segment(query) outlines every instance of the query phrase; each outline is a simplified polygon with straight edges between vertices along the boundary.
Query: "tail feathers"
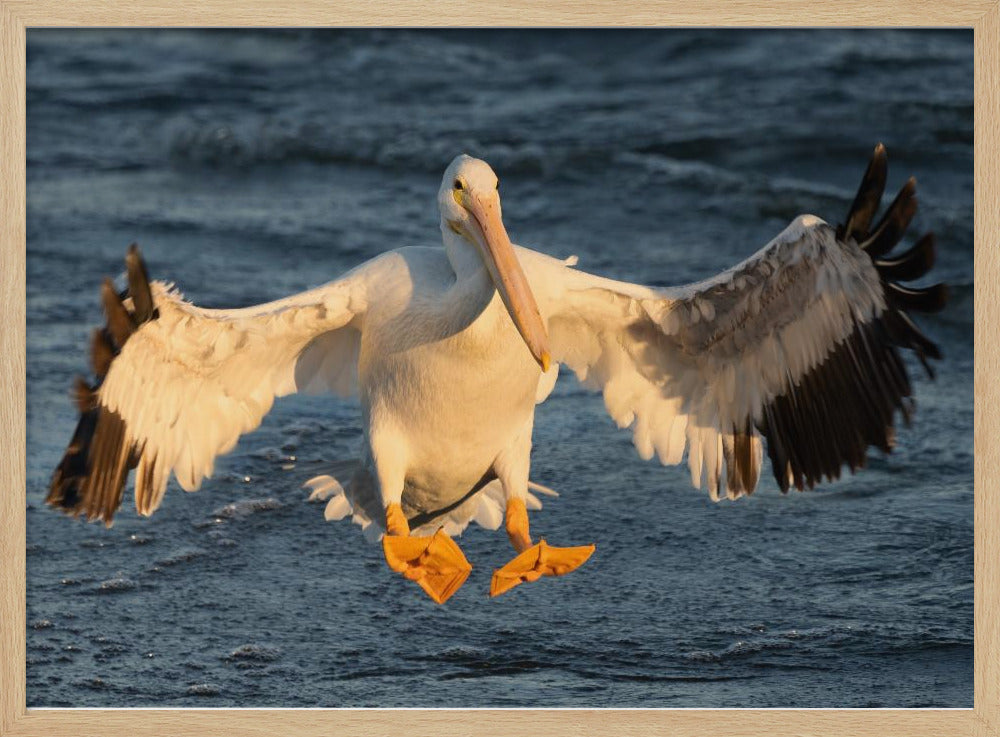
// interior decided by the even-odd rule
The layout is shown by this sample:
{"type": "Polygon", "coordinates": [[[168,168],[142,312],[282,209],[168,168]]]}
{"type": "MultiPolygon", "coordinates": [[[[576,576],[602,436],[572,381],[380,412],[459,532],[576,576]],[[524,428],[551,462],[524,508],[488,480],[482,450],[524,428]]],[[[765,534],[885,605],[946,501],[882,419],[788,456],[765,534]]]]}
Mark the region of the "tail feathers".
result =
{"type": "Polygon", "coordinates": [[[348,496],[346,486],[350,486],[350,480],[358,466],[357,460],[335,462],[327,474],[318,475],[305,481],[302,487],[310,490],[309,501],[326,501],[324,515],[325,521],[338,521],[350,515],[353,522],[362,527],[370,541],[376,542],[381,536],[381,527],[374,524],[361,507],[355,507],[348,496]]]}
{"type": "Polygon", "coordinates": [[[130,471],[138,464],[141,449],[130,442],[125,421],[118,413],[100,405],[99,390],[107,373],[132,334],[145,322],[157,316],[145,267],[137,245],[131,244],[126,259],[130,287],[124,298],[115,291],[110,279],[106,279],[101,288],[101,298],[108,325],[94,331],[91,341],[91,365],[95,378],[93,385],[82,377],[77,377],[73,390],[74,401],[80,413],[79,421],[64,456],[54,472],[46,500],[48,504],[74,516],[82,515],[88,520],[103,520],[109,527],[122,500],[124,486],[130,471]]]}
{"type": "Polygon", "coordinates": [[[335,495],[343,493],[346,485],[350,482],[360,463],[355,459],[336,461],[325,467],[327,473],[316,476],[305,481],[302,488],[308,488],[311,492],[308,501],[323,501],[335,495]]]}
{"type": "Polygon", "coordinates": [[[529,479],[527,486],[530,491],[534,491],[550,497],[558,497],[559,493],[551,488],[538,483],[534,482],[529,479]]]}
{"type": "MultiPolygon", "coordinates": [[[[441,528],[449,536],[460,536],[471,521],[487,529],[496,531],[503,523],[506,505],[506,496],[499,480],[493,479],[474,488],[464,503],[449,506],[439,514],[417,514],[408,520],[413,534],[432,534],[441,528]]],[[[304,482],[303,488],[310,490],[309,501],[325,501],[324,518],[328,521],[338,521],[350,517],[352,522],[360,526],[369,542],[377,542],[381,537],[384,527],[383,520],[372,520],[360,504],[355,504],[351,498],[351,480],[359,465],[356,460],[336,462],[328,469],[331,473],[318,475],[304,482]]],[[[543,504],[533,492],[552,497],[559,496],[556,490],[529,480],[525,502],[528,510],[540,510],[543,504]]]]}

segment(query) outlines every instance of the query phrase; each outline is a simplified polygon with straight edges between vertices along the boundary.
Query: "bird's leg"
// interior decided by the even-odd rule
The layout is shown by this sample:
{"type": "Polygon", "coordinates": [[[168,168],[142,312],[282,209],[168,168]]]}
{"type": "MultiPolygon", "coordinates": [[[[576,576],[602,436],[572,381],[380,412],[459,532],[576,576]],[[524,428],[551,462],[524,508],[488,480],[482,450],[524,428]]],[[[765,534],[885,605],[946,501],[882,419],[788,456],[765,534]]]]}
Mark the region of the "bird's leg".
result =
{"type": "Polygon", "coordinates": [[[512,545],[519,554],[532,546],[531,542],[529,521],[525,502],[523,498],[510,498],[507,503],[505,519],[505,529],[512,545]]]}
{"type": "Polygon", "coordinates": [[[552,547],[543,539],[532,545],[526,503],[529,459],[530,455],[530,426],[527,433],[528,441],[517,444],[527,447],[512,448],[512,453],[498,459],[494,467],[504,487],[507,497],[505,528],[511,543],[518,555],[502,567],[494,571],[491,582],[490,595],[495,597],[522,583],[535,581],[544,576],[559,576],[573,571],[585,562],[594,551],[595,545],[571,547],[552,547]]]}
{"type": "Polygon", "coordinates": [[[411,536],[409,525],[400,504],[405,475],[404,469],[386,468],[376,460],[377,473],[383,500],[385,504],[385,533],[382,538],[383,550],[387,564],[394,571],[415,582],[438,604],[442,604],[458,590],[468,577],[471,567],[458,545],[440,529],[433,536],[411,536]]]}

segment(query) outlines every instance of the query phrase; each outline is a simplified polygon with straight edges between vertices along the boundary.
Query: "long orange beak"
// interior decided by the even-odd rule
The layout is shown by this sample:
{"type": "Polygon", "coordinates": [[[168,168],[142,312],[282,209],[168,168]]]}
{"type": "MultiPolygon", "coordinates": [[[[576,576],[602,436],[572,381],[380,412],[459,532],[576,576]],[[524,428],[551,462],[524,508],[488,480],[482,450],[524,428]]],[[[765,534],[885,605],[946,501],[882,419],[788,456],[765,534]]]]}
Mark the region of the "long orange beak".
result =
{"type": "Polygon", "coordinates": [[[498,194],[492,192],[486,195],[471,192],[462,198],[462,204],[471,213],[478,228],[472,227],[473,234],[481,247],[486,265],[497,289],[516,327],[533,356],[544,371],[548,371],[551,362],[547,332],[536,302],[526,277],[518,261],[513,247],[501,219],[498,194]]]}

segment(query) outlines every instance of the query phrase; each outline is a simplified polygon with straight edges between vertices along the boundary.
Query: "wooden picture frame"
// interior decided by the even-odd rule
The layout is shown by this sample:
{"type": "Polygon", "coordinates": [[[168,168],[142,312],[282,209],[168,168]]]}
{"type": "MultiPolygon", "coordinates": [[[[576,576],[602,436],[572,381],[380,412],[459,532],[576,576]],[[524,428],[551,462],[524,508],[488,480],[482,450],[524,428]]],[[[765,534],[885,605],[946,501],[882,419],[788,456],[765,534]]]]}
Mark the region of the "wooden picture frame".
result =
{"type": "Polygon", "coordinates": [[[1000,495],[994,490],[1000,480],[1000,456],[995,439],[1000,436],[1000,382],[995,381],[1000,354],[986,332],[1000,323],[1000,86],[1000,0],[892,3],[791,1],[767,7],[745,2],[609,1],[474,4],[455,1],[381,4],[351,0],[335,3],[307,0],[282,5],[264,0],[96,3],[73,0],[0,0],[0,326],[0,539],[0,735],[206,735],[225,731],[241,735],[420,734],[548,734],[797,735],[1000,735],[1000,495]],[[609,709],[595,710],[464,710],[110,709],[27,709],[25,685],[26,628],[25,421],[25,219],[26,215],[25,62],[26,28],[58,26],[419,26],[443,24],[465,26],[621,26],[949,26],[975,29],[975,317],[977,358],[975,372],[975,681],[973,709],[729,710],[609,709]]]}

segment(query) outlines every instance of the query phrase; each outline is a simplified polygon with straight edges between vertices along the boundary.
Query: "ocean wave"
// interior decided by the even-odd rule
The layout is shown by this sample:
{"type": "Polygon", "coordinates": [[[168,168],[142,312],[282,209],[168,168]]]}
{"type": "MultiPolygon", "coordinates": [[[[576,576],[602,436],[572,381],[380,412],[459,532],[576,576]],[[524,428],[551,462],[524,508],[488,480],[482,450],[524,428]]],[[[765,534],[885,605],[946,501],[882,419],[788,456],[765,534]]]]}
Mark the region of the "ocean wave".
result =
{"type": "Polygon", "coordinates": [[[186,690],[187,695],[202,697],[207,697],[218,696],[221,692],[218,686],[206,683],[191,684],[186,690]]]}
{"type": "Polygon", "coordinates": [[[285,505],[273,497],[248,499],[227,504],[214,510],[210,514],[216,520],[241,519],[258,513],[276,510],[281,508],[285,505]]]}
{"type": "Polygon", "coordinates": [[[168,145],[169,158],[176,166],[221,169],[243,169],[256,166],[297,163],[349,165],[437,174],[459,153],[487,157],[492,165],[506,176],[548,177],[572,169],[591,171],[610,164],[615,154],[614,147],[578,142],[551,144],[526,140],[499,140],[494,133],[455,134],[449,131],[404,129],[374,130],[369,124],[334,127],[306,121],[268,120],[256,126],[188,122],[172,133],[168,145]]]}
{"type": "Polygon", "coordinates": [[[207,552],[199,548],[185,548],[155,561],[155,567],[171,567],[190,562],[204,556],[207,552]]]}
{"type": "Polygon", "coordinates": [[[278,660],[282,655],[281,649],[276,647],[255,643],[249,643],[240,646],[231,651],[224,659],[230,661],[236,661],[271,662],[278,660]]]}
{"type": "Polygon", "coordinates": [[[138,586],[137,582],[127,576],[123,573],[120,573],[115,576],[100,582],[95,590],[99,593],[106,594],[127,592],[136,589],[138,586]]]}

